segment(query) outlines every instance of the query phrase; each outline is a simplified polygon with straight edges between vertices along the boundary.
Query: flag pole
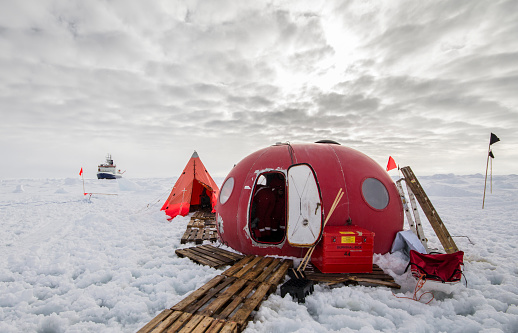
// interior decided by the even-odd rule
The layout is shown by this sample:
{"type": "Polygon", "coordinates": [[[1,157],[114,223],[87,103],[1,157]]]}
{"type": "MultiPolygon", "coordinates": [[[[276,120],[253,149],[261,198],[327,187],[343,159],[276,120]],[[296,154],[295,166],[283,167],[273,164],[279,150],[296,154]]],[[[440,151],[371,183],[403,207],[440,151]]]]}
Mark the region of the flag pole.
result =
{"type": "Polygon", "coordinates": [[[491,139],[490,137],[490,142],[489,144],[487,156],[486,169],[485,178],[484,189],[483,200],[482,209],[484,209],[485,197],[486,189],[487,179],[487,175],[489,163],[489,158],[490,158],[489,154],[491,149],[491,139]]]}
{"type": "Polygon", "coordinates": [[[490,164],[490,192],[492,195],[492,160],[493,160],[491,157],[490,164]]]}
{"type": "Polygon", "coordinates": [[[82,177],[83,190],[83,194],[86,195],[85,190],[84,177],[83,168],[81,167],[79,175],[82,177]]]}

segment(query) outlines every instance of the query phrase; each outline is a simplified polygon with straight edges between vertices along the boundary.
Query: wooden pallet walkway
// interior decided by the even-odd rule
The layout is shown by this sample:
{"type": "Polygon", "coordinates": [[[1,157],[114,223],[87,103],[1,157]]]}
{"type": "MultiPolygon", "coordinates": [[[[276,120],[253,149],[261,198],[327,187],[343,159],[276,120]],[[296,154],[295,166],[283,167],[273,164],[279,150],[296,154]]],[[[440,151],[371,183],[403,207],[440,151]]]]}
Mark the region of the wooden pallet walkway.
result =
{"type": "Polygon", "coordinates": [[[277,288],[278,284],[282,282],[288,270],[293,264],[291,260],[256,256],[246,256],[221,274],[215,277],[172,307],[163,311],[140,330],[139,333],[184,332],[241,332],[247,325],[253,311],[257,309],[264,299],[277,288]]]}
{"type": "Polygon", "coordinates": [[[314,266],[310,263],[304,272],[307,279],[331,285],[342,283],[347,284],[345,285],[362,283],[386,286],[386,287],[400,289],[400,285],[396,283],[392,277],[384,272],[380,267],[373,263],[373,273],[322,273],[314,266]]]}
{"type": "Polygon", "coordinates": [[[193,214],[181,239],[181,244],[184,244],[190,242],[197,244],[202,244],[206,240],[211,242],[215,242],[218,238],[216,227],[215,214],[207,212],[198,211],[193,214]]]}
{"type": "Polygon", "coordinates": [[[235,253],[212,246],[207,244],[208,245],[204,245],[181,249],[177,249],[175,252],[180,258],[186,257],[198,263],[203,265],[207,265],[212,267],[217,268],[228,265],[232,265],[245,257],[244,255],[235,253]]]}

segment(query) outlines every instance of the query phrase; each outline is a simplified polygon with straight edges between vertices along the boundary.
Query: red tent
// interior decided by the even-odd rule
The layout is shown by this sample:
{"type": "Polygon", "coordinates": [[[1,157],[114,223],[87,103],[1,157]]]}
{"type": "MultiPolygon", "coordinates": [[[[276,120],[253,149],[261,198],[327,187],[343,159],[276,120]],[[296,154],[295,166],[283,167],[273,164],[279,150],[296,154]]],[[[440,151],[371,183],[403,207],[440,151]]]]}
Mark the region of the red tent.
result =
{"type": "Polygon", "coordinates": [[[196,151],[194,152],[180,176],[176,182],[170,194],[161,209],[172,219],[178,215],[186,216],[190,211],[203,210],[207,210],[212,211],[217,201],[219,189],[201,161],[196,151]]]}

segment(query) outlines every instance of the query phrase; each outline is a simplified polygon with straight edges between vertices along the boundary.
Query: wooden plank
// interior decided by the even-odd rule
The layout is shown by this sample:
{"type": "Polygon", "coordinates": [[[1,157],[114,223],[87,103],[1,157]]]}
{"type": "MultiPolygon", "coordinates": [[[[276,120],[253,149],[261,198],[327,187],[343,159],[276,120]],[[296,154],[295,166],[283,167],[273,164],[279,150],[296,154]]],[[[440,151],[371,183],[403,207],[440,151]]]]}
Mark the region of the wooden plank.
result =
{"type": "Polygon", "coordinates": [[[203,245],[194,247],[182,249],[178,249],[174,252],[180,257],[187,257],[196,262],[201,264],[208,265],[212,267],[217,268],[227,265],[230,265],[234,263],[239,259],[243,258],[245,256],[232,253],[231,252],[216,248],[209,245],[203,245]]]}
{"type": "Polygon", "coordinates": [[[258,286],[255,292],[251,297],[247,299],[245,303],[230,319],[238,324],[241,331],[245,327],[249,317],[258,305],[263,301],[264,297],[268,294],[270,288],[270,284],[263,283],[258,286]]]}
{"type": "Polygon", "coordinates": [[[456,245],[435,209],[415,175],[409,166],[401,168],[407,184],[411,189],[419,203],[441,243],[446,253],[453,253],[459,251],[456,245]]]}
{"type": "Polygon", "coordinates": [[[211,326],[214,321],[217,321],[213,318],[209,317],[203,317],[203,318],[200,322],[192,331],[194,333],[201,333],[206,332],[209,327],[211,326]]]}
{"type": "Polygon", "coordinates": [[[329,282],[328,285],[332,285],[340,283],[353,282],[360,282],[372,284],[380,285],[392,288],[400,289],[401,287],[400,285],[394,282],[386,281],[377,279],[369,278],[364,278],[352,276],[348,277],[345,277],[332,282],[329,282]]]}
{"type": "Polygon", "coordinates": [[[139,333],[147,333],[154,329],[162,320],[170,315],[173,311],[168,309],[164,309],[160,314],[156,316],[148,323],[138,331],[136,332],[139,333]]]}
{"type": "Polygon", "coordinates": [[[214,319],[211,324],[207,329],[205,332],[206,333],[215,333],[220,332],[226,323],[226,321],[222,320],[214,319]]]}
{"type": "Polygon", "coordinates": [[[183,312],[169,310],[172,312],[171,315],[164,319],[152,332],[154,333],[163,332],[183,314],[183,312]]]}
{"type": "Polygon", "coordinates": [[[242,259],[225,271],[221,274],[228,276],[232,276],[239,271],[249,262],[253,260],[257,256],[249,255],[242,259]]]}
{"type": "Polygon", "coordinates": [[[198,231],[195,236],[194,239],[195,243],[197,244],[201,244],[203,243],[204,229],[198,229],[198,231]]]}
{"type": "Polygon", "coordinates": [[[242,289],[247,282],[246,280],[238,279],[222,293],[218,295],[216,299],[200,313],[207,316],[211,316],[218,312],[218,310],[226,304],[238,291],[242,289]]]}
{"type": "Polygon", "coordinates": [[[207,290],[205,294],[201,299],[194,303],[194,302],[184,309],[185,312],[195,313],[197,311],[207,303],[216,295],[222,290],[226,288],[227,286],[235,281],[235,278],[229,277],[225,277],[225,279],[221,281],[218,285],[214,286],[211,290],[207,290]]]}
{"type": "Polygon", "coordinates": [[[235,261],[242,259],[245,255],[240,254],[229,251],[207,244],[208,245],[202,245],[201,248],[204,248],[209,250],[216,254],[226,257],[235,261]]]}
{"type": "Polygon", "coordinates": [[[226,306],[220,314],[215,317],[217,318],[228,318],[235,310],[240,305],[257,286],[258,284],[257,282],[249,281],[247,283],[246,289],[245,287],[238,295],[237,294],[231,303],[226,306]]]}
{"type": "Polygon", "coordinates": [[[213,258],[202,256],[204,255],[199,255],[196,251],[191,248],[187,248],[185,249],[179,249],[175,250],[175,253],[180,257],[187,257],[192,260],[200,264],[206,265],[217,268],[222,266],[225,264],[223,264],[219,261],[213,259],[213,258]]]}
{"type": "Polygon", "coordinates": [[[188,228],[184,233],[181,239],[181,244],[185,244],[185,243],[189,242],[190,239],[192,239],[193,235],[194,232],[192,228],[188,228]]]}
{"type": "Polygon", "coordinates": [[[278,284],[284,279],[287,273],[288,269],[292,267],[293,265],[293,261],[291,260],[283,260],[283,261],[280,267],[276,269],[270,277],[264,282],[266,282],[275,287],[278,284]]]}
{"type": "Polygon", "coordinates": [[[241,277],[251,270],[254,269],[255,265],[263,259],[264,257],[257,256],[253,256],[255,257],[249,262],[244,265],[243,266],[239,271],[235,272],[232,276],[237,277],[241,277]]]}
{"type": "Polygon", "coordinates": [[[235,322],[228,322],[230,323],[226,323],[223,328],[222,328],[220,332],[223,333],[237,333],[238,331],[238,324],[235,322]]]}
{"type": "Polygon", "coordinates": [[[230,264],[234,262],[234,260],[230,259],[226,256],[223,256],[208,248],[206,248],[202,246],[192,249],[195,250],[199,253],[207,257],[213,258],[216,261],[218,261],[222,263],[226,263],[230,264]]]}
{"type": "MultiPolygon", "coordinates": [[[[207,316],[211,316],[218,311],[222,307],[245,285],[247,281],[241,279],[237,279],[232,281],[235,282],[230,286],[222,293],[218,294],[217,298],[204,309],[201,313],[202,314],[207,316]]],[[[231,278],[227,278],[230,280],[231,278]]]]}
{"type": "Polygon", "coordinates": [[[189,322],[193,314],[180,312],[181,314],[181,316],[169,327],[168,327],[166,332],[169,333],[176,333],[185,323],[189,322]]]}
{"type": "Polygon", "coordinates": [[[186,323],[182,329],[177,332],[181,333],[188,333],[193,331],[204,318],[203,316],[199,315],[193,315],[189,321],[187,322],[186,323]]]}
{"type": "MultiPolygon", "coordinates": [[[[275,258],[269,257],[263,257],[257,265],[251,270],[241,277],[244,279],[249,280],[253,280],[258,276],[262,274],[266,266],[270,265],[274,259],[275,258]]],[[[277,266],[277,261],[280,259],[275,259],[275,262],[270,266],[277,266]]]]}
{"type": "Polygon", "coordinates": [[[218,284],[227,277],[219,275],[212,279],[204,285],[198,289],[194,291],[181,301],[172,307],[171,306],[171,310],[183,311],[183,309],[190,305],[190,304],[194,302],[205,294],[209,290],[218,284]]]}

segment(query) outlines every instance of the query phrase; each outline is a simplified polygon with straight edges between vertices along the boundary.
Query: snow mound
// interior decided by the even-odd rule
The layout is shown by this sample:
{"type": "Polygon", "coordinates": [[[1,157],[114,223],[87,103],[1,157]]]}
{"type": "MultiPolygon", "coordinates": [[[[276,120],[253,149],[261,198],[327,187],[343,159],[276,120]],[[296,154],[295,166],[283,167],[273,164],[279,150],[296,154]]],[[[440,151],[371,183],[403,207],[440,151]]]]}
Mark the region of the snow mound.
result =
{"type": "Polygon", "coordinates": [[[121,191],[137,191],[142,188],[141,187],[141,186],[136,183],[124,178],[121,178],[117,179],[118,184],[121,191]]]}
{"type": "Polygon", "coordinates": [[[15,191],[14,189],[12,193],[21,193],[25,192],[24,188],[22,184],[18,184],[16,187],[15,191]]]}

